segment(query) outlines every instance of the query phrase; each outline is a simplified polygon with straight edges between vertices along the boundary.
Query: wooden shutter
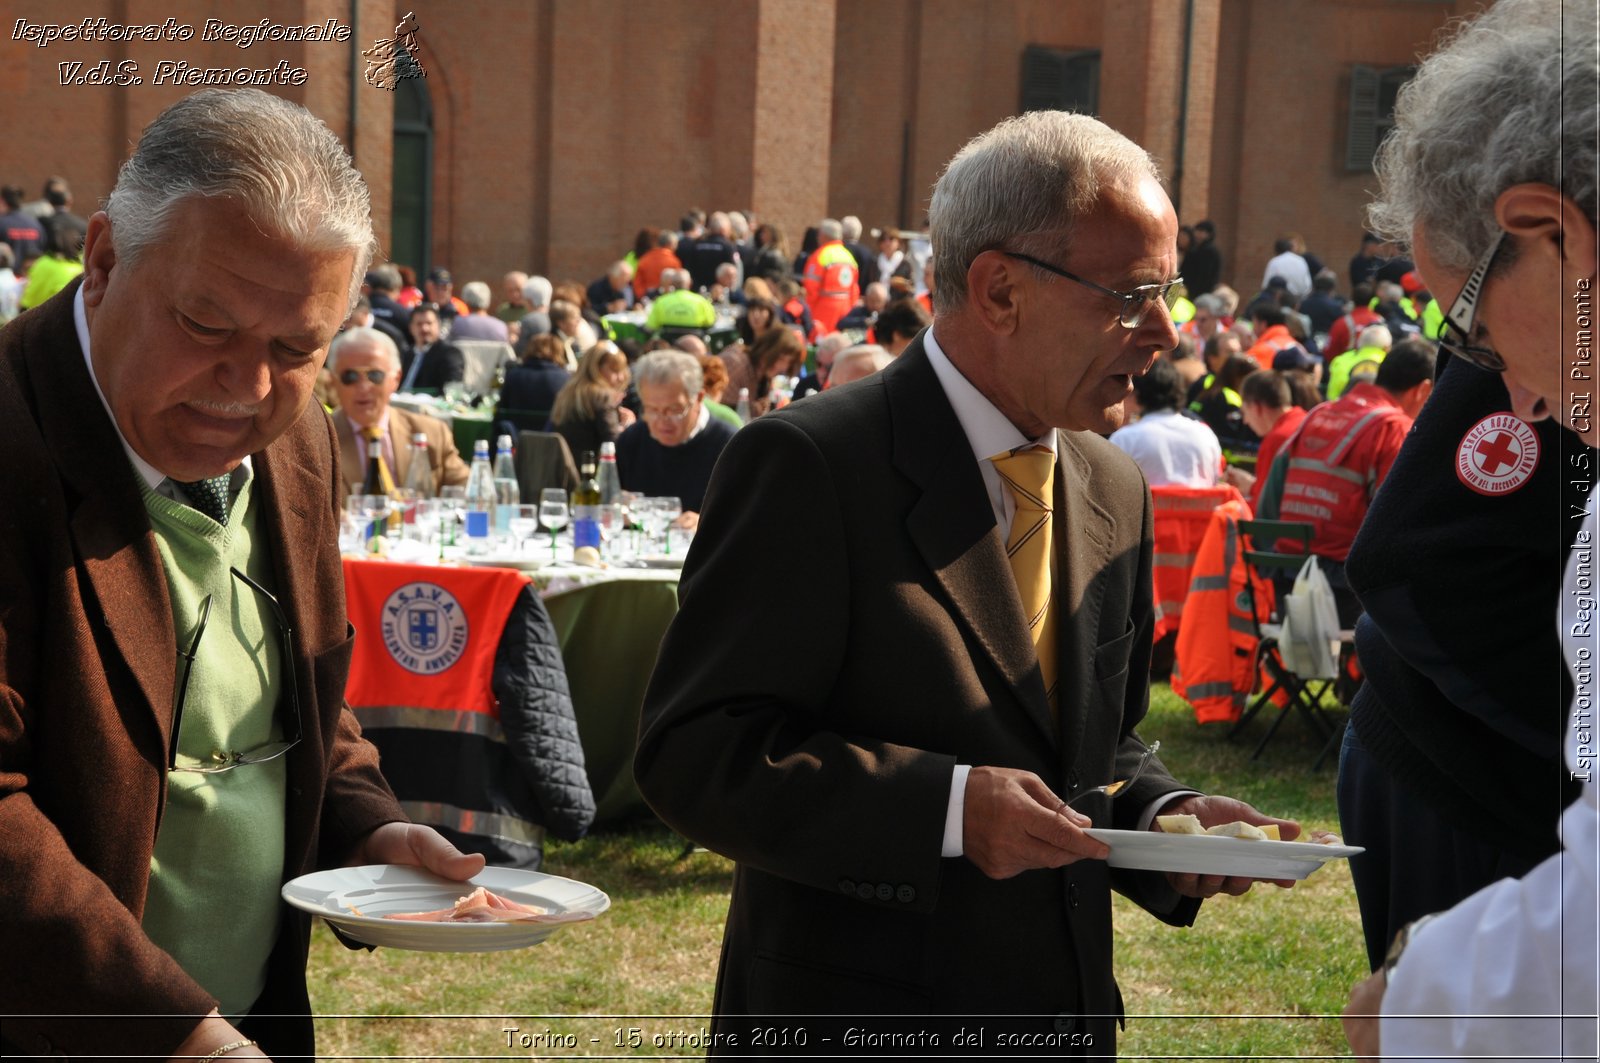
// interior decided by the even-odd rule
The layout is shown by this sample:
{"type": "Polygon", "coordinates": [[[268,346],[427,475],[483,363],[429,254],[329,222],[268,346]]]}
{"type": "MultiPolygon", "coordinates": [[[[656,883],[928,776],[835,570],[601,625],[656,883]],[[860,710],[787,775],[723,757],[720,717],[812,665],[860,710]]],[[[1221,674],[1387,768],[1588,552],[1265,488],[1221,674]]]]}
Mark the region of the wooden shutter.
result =
{"type": "Polygon", "coordinates": [[[1378,115],[1381,75],[1377,69],[1357,64],[1351,69],[1348,126],[1345,150],[1345,170],[1350,171],[1371,171],[1378,142],[1378,115]]]}
{"type": "Polygon", "coordinates": [[[1093,115],[1098,114],[1098,95],[1100,68],[1100,52],[1096,50],[1066,51],[1030,45],[1025,49],[1022,62],[1019,112],[1038,110],[1064,110],[1093,115]]]}

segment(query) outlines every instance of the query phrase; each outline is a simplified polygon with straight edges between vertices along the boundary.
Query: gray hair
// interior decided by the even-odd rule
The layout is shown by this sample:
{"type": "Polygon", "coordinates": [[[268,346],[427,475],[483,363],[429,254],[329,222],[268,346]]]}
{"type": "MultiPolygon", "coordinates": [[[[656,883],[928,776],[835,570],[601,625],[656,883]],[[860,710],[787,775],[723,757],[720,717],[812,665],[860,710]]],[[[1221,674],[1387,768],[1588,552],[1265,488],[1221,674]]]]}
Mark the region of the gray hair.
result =
{"type": "Polygon", "coordinates": [[[472,310],[480,310],[485,309],[490,305],[492,297],[488,285],[480,281],[473,281],[464,285],[461,294],[462,301],[472,310]]]}
{"type": "Polygon", "coordinates": [[[1404,287],[1392,281],[1380,281],[1374,287],[1374,293],[1381,302],[1398,302],[1405,297],[1404,287]]]}
{"type": "Polygon", "coordinates": [[[843,332],[834,332],[825,336],[816,343],[816,353],[819,359],[825,355],[835,355],[852,346],[851,336],[843,332]]]}
{"type": "Polygon", "coordinates": [[[680,235],[676,230],[668,229],[663,229],[658,235],[656,241],[656,246],[661,247],[674,248],[679,244],[680,235]]]}
{"type": "Polygon", "coordinates": [[[729,211],[728,216],[729,222],[733,235],[737,241],[742,242],[746,241],[750,234],[750,225],[748,220],[742,212],[736,211],[729,211]]]}
{"type": "Polygon", "coordinates": [[[953,309],[966,298],[966,273],[977,255],[1012,243],[1038,254],[1061,253],[1061,230],[1070,231],[1077,218],[1097,204],[1104,185],[1160,176],[1155,162],[1143,148],[1090,116],[1056,111],[1035,111],[1004,121],[971,141],[950,161],[936,183],[928,216],[935,262],[934,303],[937,308],[953,309]],[[1052,234],[1049,247],[1027,236],[1043,232],[1052,234]]]}
{"type": "Polygon", "coordinates": [[[1218,297],[1208,292],[1195,297],[1193,301],[1196,311],[1203,310],[1216,316],[1222,315],[1224,307],[1223,301],[1218,297]]]}
{"type": "Polygon", "coordinates": [[[144,131],[131,157],[122,166],[106,206],[117,256],[131,263],[164,237],[176,210],[193,197],[230,200],[265,232],[311,252],[354,252],[347,304],[353,307],[368,264],[377,248],[367,185],[333,132],[306,108],[256,89],[210,89],[193,93],[167,108],[144,131]]]}
{"type": "Polygon", "coordinates": [[[818,236],[820,241],[824,242],[842,239],[843,233],[842,223],[832,218],[826,218],[818,223],[818,236]]]}
{"type": "Polygon", "coordinates": [[[660,349],[643,355],[631,368],[637,386],[681,385],[691,400],[704,389],[704,376],[697,356],[675,349],[660,349]]]}
{"type": "Polygon", "coordinates": [[[1459,30],[1446,46],[1428,58],[1398,96],[1394,130],[1381,146],[1374,164],[1381,183],[1380,199],[1369,207],[1370,228],[1379,235],[1408,247],[1415,229],[1424,230],[1430,254],[1446,269],[1466,270],[1499,234],[1493,206],[1502,191],[1519,183],[1540,182],[1565,192],[1592,222],[1596,219],[1597,64],[1594,7],[1588,0],[1499,0],[1488,11],[1459,30]]]}
{"type": "Polygon", "coordinates": [[[829,379],[837,383],[851,382],[881,371],[895,360],[882,346],[875,344],[860,344],[847,348],[835,357],[829,379]],[[851,377],[853,370],[846,367],[858,363],[866,363],[872,367],[858,376],[851,377]],[[849,382],[843,379],[851,376],[849,382]]]}
{"type": "Polygon", "coordinates": [[[711,214],[708,220],[706,228],[712,233],[726,237],[731,231],[731,222],[729,217],[725,212],[717,211],[711,214]]]}
{"type": "Polygon", "coordinates": [[[862,224],[859,218],[853,215],[847,215],[840,220],[841,232],[842,237],[845,241],[852,242],[859,240],[862,232],[862,224]]]}
{"type": "Polygon", "coordinates": [[[1392,333],[1386,325],[1380,324],[1373,324],[1361,330],[1357,338],[1355,348],[1375,347],[1387,350],[1393,345],[1392,333]]]}
{"type": "Polygon", "coordinates": [[[553,285],[548,279],[542,276],[531,276],[523,286],[523,294],[529,305],[535,309],[545,308],[549,305],[553,291],[553,285]]]}
{"type": "Polygon", "coordinates": [[[378,283],[371,286],[376,290],[392,293],[399,291],[403,284],[403,279],[397,267],[392,264],[387,263],[374,267],[371,271],[374,278],[378,283]]]}
{"type": "Polygon", "coordinates": [[[331,371],[336,370],[341,352],[348,346],[371,344],[379,349],[380,353],[386,356],[393,369],[399,369],[401,364],[399,351],[392,339],[386,334],[378,329],[366,326],[354,326],[340,333],[331,341],[326,361],[327,368],[331,371]]]}

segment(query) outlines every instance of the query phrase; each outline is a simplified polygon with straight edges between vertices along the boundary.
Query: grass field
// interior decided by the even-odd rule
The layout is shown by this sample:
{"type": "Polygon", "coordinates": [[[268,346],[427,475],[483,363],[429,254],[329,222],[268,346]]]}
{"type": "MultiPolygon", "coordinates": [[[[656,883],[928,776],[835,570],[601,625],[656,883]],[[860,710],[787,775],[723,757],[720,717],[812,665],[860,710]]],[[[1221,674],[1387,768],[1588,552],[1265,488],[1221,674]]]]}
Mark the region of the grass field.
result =
{"type": "MultiPolygon", "coordinates": [[[[732,864],[709,852],[682,858],[682,841],[657,825],[550,846],[545,870],[591,882],[611,895],[614,907],[595,923],[567,929],[536,949],[464,955],[345,950],[319,922],[313,941],[309,978],[323,1057],[477,1057],[560,1058],[582,1055],[697,1056],[694,1048],[651,1043],[652,1036],[696,1031],[702,1020],[634,1016],[702,1016],[709,1012],[732,864]],[[640,1031],[638,1046],[629,1046],[632,1027],[640,1031]]],[[[1244,897],[1209,901],[1194,928],[1168,928],[1118,898],[1116,904],[1117,971],[1129,1017],[1118,1051],[1123,1057],[1334,1057],[1348,1052],[1336,1016],[1365,965],[1358,917],[1347,865],[1336,860],[1290,891],[1260,886],[1244,897]]],[[[1273,815],[1299,819],[1306,828],[1337,829],[1333,769],[1309,770],[1321,746],[1298,720],[1288,720],[1258,764],[1247,761],[1252,742],[1226,743],[1221,729],[1198,729],[1190,710],[1163,685],[1155,688],[1152,711],[1141,736],[1162,741],[1162,758],[1182,780],[1208,791],[1236,796],[1273,815]]]]}

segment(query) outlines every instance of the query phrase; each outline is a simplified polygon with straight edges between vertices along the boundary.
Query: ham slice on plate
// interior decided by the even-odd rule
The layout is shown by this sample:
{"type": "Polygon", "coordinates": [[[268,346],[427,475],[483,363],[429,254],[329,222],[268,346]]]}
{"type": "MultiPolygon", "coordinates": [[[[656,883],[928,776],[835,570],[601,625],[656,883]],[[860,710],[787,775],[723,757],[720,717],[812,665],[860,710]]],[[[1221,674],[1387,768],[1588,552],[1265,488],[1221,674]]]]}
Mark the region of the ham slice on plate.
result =
{"type": "Polygon", "coordinates": [[[424,922],[513,922],[563,923],[592,919],[594,914],[586,912],[553,912],[541,907],[522,904],[499,896],[480,886],[470,894],[461,898],[450,908],[418,913],[393,913],[385,915],[385,919],[424,922]]]}

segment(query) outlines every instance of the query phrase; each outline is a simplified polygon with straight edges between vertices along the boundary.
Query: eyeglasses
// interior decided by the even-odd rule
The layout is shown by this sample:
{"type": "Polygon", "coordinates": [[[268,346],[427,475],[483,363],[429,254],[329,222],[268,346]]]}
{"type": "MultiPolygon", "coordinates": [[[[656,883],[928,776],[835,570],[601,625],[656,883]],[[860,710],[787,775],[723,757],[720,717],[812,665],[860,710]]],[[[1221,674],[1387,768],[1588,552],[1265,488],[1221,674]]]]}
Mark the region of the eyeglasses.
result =
{"type": "Polygon", "coordinates": [[[1450,309],[1442,321],[1439,346],[1451,355],[1487,372],[1502,373],[1507,368],[1504,359],[1491,348],[1469,343],[1474,327],[1477,308],[1487,276],[1506,236],[1503,230],[1475,265],[1450,309]]]}
{"type": "Polygon", "coordinates": [[[686,405],[673,410],[668,410],[647,406],[642,407],[641,417],[644,421],[649,422],[658,420],[669,423],[682,423],[688,418],[692,405],[686,405]]]}
{"type": "Polygon", "coordinates": [[[383,369],[373,368],[365,370],[347,369],[340,373],[339,380],[344,386],[353,386],[364,376],[367,381],[374,385],[382,385],[390,372],[383,369]]]}
{"type": "Polygon", "coordinates": [[[300,742],[302,737],[301,713],[293,654],[292,630],[278,601],[270,592],[236,568],[230,568],[231,573],[264,600],[273,616],[279,632],[283,676],[287,686],[292,714],[292,732],[282,741],[270,743],[248,751],[215,751],[204,761],[179,765],[178,760],[179,737],[188,688],[201,638],[205,631],[212,605],[212,595],[207,595],[201,602],[197,627],[187,653],[179,653],[186,666],[179,686],[173,718],[169,766],[170,771],[206,774],[218,774],[243,765],[266,763],[282,756],[300,742]]]}
{"type": "Polygon", "coordinates": [[[1124,328],[1133,329],[1141,327],[1151,306],[1160,304],[1165,314],[1167,308],[1166,299],[1169,291],[1183,281],[1181,277],[1159,284],[1143,285],[1127,293],[1104,287],[1051,264],[1022,253],[1002,250],[1002,254],[1029,263],[1050,273],[1064,278],[1121,301],[1119,320],[1124,328]]]}

